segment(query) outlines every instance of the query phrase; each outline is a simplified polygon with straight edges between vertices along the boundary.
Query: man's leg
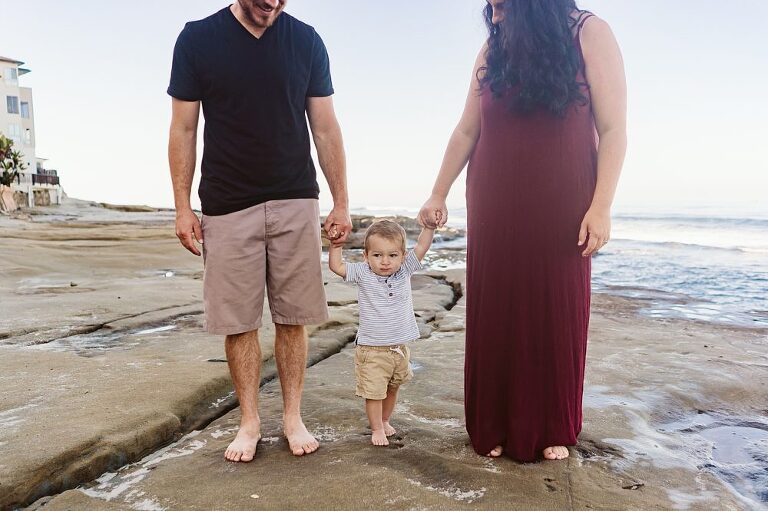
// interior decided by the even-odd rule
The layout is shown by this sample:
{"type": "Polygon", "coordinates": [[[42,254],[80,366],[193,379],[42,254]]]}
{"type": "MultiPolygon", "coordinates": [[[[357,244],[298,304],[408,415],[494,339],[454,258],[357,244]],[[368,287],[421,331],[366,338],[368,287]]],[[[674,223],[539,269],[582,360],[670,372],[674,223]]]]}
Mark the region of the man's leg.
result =
{"type": "Polygon", "coordinates": [[[258,329],[250,332],[226,336],[225,347],[228,365],[240,406],[241,414],[240,428],[234,441],[230,444],[225,452],[225,458],[230,461],[241,462],[250,462],[255,456],[256,448],[260,437],[260,419],[258,413],[258,395],[260,384],[261,353],[258,336],[258,329]]]}
{"type": "Polygon", "coordinates": [[[312,453],[318,449],[319,443],[307,430],[301,418],[301,401],[307,358],[308,343],[306,331],[304,325],[291,325],[275,324],[276,333],[275,344],[275,356],[283,395],[284,411],[284,433],[288,441],[292,453],[297,456],[312,453]]]}

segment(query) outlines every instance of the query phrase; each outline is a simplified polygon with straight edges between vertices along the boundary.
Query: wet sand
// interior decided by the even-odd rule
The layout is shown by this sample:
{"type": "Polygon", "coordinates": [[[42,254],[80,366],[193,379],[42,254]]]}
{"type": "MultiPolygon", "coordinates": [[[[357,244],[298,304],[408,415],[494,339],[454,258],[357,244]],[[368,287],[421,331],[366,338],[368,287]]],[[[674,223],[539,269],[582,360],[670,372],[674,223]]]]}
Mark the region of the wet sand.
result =
{"type": "MultiPolygon", "coordinates": [[[[391,509],[763,509],[768,501],[768,331],[722,326],[702,322],[648,317],[640,300],[595,294],[588,356],[584,430],[568,461],[524,465],[479,457],[471,451],[463,426],[462,393],[463,335],[462,270],[431,271],[414,279],[415,301],[424,338],[413,345],[416,379],[404,390],[396,421],[399,436],[388,450],[369,447],[362,405],[354,395],[350,341],[356,328],[355,291],[332,275],[325,275],[332,319],[311,332],[311,359],[303,407],[308,427],[324,442],[320,452],[303,460],[291,457],[280,434],[280,394],[272,360],[271,331],[263,332],[265,369],[261,395],[265,437],[255,462],[242,466],[225,462],[220,454],[234,435],[239,417],[227,372],[221,340],[202,331],[201,261],[181,248],[172,233],[172,212],[111,210],[72,201],[63,208],[41,208],[31,222],[0,217],[0,267],[0,510],[28,504],[49,509],[227,509],[232,507],[350,509],[386,504],[391,509]],[[304,487],[299,495],[289,488],[294,483],[304,487]]],[[[456,258],[455,251],[434,254],[436,266],[456,258]]]]}

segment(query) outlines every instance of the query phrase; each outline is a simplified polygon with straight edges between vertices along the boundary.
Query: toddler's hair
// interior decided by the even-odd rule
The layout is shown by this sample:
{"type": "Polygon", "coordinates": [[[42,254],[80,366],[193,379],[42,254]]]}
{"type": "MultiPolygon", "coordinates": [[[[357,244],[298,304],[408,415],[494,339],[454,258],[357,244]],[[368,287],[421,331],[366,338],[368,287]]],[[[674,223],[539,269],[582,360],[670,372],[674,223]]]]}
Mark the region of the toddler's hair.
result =
{"type": "Polygon", "coordinates": [[[364,247],[366,251],[369,249],[369,238],[374,235],[380,236],[389,240],[400,244],[402,252],[405,253],[406,247],[406,230],[400,225],[392,220],[384,219],[373,222],[366,231],[364,243],[364,247]]]}

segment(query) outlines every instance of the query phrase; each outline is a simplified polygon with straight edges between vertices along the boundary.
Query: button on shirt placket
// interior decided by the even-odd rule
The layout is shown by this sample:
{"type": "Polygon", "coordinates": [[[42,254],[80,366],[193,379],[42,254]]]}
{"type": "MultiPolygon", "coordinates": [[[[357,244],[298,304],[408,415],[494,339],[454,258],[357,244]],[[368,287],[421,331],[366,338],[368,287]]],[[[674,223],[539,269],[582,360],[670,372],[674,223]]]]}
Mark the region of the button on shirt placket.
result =
{"type": "Polygon", "coordinates": [[[388,278],[383,280],[383,282],[387,287],[385,291],[390,299],[393,298],[394,294],[392,291],[392,284],[389,282],[390,278],[388,278]]]}

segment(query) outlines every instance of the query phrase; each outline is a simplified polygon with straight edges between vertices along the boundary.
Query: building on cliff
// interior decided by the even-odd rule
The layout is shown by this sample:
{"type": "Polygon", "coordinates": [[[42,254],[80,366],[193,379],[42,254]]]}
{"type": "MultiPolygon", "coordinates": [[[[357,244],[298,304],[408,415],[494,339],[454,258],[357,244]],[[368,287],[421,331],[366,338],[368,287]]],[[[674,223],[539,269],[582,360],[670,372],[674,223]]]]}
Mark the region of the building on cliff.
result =
{"type": "Polygon", "coordinates": [[[38,205],[61,204],[63,192],[57,171],[44,168],[45,159],[36,157],[35,144],[34,113],[31,88],[19,86],[19,77],[29,73],[29,69],[21,67],[24,63],[17,60],[0,56],[0,131],[14,142],[14,149],[18,149],[22,154],[26,168],[24,172],[19,174],[13,187],[17,202],[31,207],[38,205]]]}

